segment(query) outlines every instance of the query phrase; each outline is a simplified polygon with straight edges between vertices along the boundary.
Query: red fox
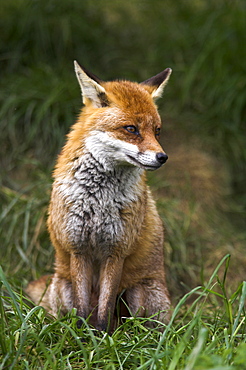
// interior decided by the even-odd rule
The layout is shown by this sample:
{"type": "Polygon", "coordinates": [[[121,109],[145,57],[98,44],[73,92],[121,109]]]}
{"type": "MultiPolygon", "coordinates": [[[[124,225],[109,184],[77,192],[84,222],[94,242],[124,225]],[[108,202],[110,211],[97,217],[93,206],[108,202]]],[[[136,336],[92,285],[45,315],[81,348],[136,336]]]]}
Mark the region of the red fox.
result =
{"type": "Polygon", "coordinates": [[[170,304],[169,295],[165,281],[163,247],[163,226],[150,191],[146,183],[145,170],[155,170],[162,166],[168,158],[159,143],[161,120],[154,101],[160,97],[171,73],[170,67],[140,84],[128,81],[119,81],[105,82],[75,63],[75,70],[81,88],[84,106],[77,121],[72,127],[67,140],[58,158],[54,173],[54,181],[49,208],[48,227],[52,243],[55,248],[55,273],[52,277],[45,276],[28,284],[27,292],[34,302],[43,306],[54,316],[65,314],[73,308],[77,308],[77,315],[85,319],[91,314],[95,319],[94,326],[99,330],[111,330],[117,296],[123,292],[130,314],[146,317],[153,315],[163,322],[168,320],[170,304]]]}

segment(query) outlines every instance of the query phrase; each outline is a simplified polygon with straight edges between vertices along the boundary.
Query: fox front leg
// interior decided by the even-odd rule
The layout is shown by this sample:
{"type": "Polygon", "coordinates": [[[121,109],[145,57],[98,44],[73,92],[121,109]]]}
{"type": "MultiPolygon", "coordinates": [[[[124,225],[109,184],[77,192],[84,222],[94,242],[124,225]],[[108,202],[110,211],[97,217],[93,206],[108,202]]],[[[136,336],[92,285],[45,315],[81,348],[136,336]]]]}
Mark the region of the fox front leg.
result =
{"type": "MultiPolygon", "coordinates": [[[[92,283],[92,273],[93,271],[91,261],[84,256],[80,254],[72,254],[70,261],[70,267],[72,284],[73,300],[73,305],[77,310],[77,315],[85,319],[89,316],[90,310],[90,299],[92,283]]],[[[77,324],[78,328],[81,328],[82,322],[80,319],[77,324]]]]}
{"type": "Polygon", "coordinates": [[[122,258],[110,257],[102,264],[100,272],[100,290],[98,312],[98,316],[97,329],[103,331],[110,330],[112,326],[112,322],[116,301],[116,296],[117,296],[122,274],[122,271],[124,259],[122,258]]]}
{"type": "MultiPolygon", "coordinates": [[[[170,301],[165,283],[154,279],[144,279],[142,282],[136,285],[131,288],[127,289],[126,294],[126,298],[128,306],[132,315],[135,315],[143,317],[147,317],[155,315],[154,319],[156,319],[164,323],[168,322],[169,316],[170,301]]],[[[148,323],[149,326],[154,326],[150,323],[148,323]]]]}

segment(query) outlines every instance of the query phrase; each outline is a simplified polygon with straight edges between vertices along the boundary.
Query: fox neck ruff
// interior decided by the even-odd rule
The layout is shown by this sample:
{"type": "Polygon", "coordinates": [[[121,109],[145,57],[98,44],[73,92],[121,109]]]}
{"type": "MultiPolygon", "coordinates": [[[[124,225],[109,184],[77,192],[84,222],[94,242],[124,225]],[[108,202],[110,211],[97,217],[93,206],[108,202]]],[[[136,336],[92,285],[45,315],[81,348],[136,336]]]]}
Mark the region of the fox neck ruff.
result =
{"type": "MultiPolygon", "coordinates": [[[[53,191],[58,191],[62,203],[66,205],[67,211],[63,213],[65,218],[64,222],[66,237],[77,253],[83,253],[88,254],[94,259],[101,258],[106,252],[108,256],[115,251],[115,245],[121,243],[121,250],[127,242],[127,237],[124,233],[126,220],[123,214],[132,207],[139,199],[145,190],[142,180],[143,170],[132,165],[117,165],[112,168],[105,170],[105,165],[96,159],[91,152],[87,152],[73,162],[72,168],[70,174],[64,178],[56,179],[53,186],[53,191]]],[[[136,224],[139,223],[141,217],[138,213],[136,216],[136,224]]]]}

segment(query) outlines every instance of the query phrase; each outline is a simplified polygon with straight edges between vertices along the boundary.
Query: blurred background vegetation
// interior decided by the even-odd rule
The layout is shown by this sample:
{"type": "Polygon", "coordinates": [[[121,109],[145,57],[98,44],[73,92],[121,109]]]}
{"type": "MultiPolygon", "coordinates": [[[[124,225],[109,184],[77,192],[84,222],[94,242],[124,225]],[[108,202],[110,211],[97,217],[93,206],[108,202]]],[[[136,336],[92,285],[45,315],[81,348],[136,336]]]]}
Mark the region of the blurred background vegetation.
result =
{"type": "Polygon", "coordinates": [[[168,67],[174,70],[159,107],[163,120],[162,143],[170,159],[163,169],[149,175],[149,180],[158,202],[159,209],[166,228],[165,247],[168,281],[173,297],[177,298],[188,289],[204,282],[226,252],[231,254],[230,285],[245,279],[246,254],[245,249],[246,233],[245,229],[246,197],[245,191],[246,175],[246,127],[245,123],[246,103],[246,6],[243,0],[135,0],[128,1],[117,0],[1,0],[0,39],[1,62],[0,75],[0,178],[1,264],[13,284],[20,286],[43,273],[52,271],[53,254],[45,224],[51,184],[51,174],[55,159],[64,141],[65,135],[81,109],[80,91],[73,69],[74,59],[105,80],[119,78],[142,81],[168,67]]]}

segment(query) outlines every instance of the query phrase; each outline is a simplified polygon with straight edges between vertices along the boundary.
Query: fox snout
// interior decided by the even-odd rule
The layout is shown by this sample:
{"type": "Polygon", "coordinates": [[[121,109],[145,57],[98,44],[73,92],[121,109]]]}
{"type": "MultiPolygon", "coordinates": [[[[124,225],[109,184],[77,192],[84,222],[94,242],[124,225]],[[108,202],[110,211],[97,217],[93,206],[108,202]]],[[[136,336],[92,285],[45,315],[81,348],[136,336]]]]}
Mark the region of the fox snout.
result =
{"type": "Polygon", "coordinates": [[[145,169],[146,170],[155,170],[159,168],[167,161],[168,157],[168,155],[164,152],[156,152],[148,150],[144,151],[146,152],[138,152],[135,158],[134,158],[132,157],[130,158],[130,162],[131,162],[135,159],[135,163],[134,164],[145,169]]]}
{"type": "Polygon", "coordinates": [[[162,149],[160,145],[157,146],[150,149],[144,150],[145,148],[116,138],[110,133],[94,130],[91,135],[85,139],[86,144],[86,148],[99,162],[105,166],[112,168],[114,162],[118,162],[118,164],[126,164],[126,163],[142,168],[146,170],[155,170],[161,167],[167,160],[168,156],[162,149]]]}

